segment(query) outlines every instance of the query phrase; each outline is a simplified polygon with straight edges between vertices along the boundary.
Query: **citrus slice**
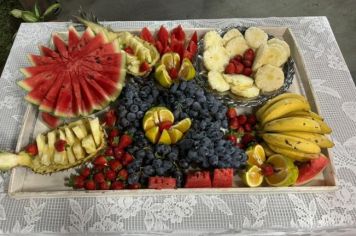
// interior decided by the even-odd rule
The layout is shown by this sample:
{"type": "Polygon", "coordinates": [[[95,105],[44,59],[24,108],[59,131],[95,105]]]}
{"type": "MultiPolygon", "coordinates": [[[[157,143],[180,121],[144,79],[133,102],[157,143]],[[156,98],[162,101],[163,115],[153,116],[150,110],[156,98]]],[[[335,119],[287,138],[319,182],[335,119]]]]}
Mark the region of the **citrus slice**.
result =
{"type": "Polygon", "coordinates": [[[272,165],[274,169],[275,170],[276,170],[274,174],[266,177],[266,182],[271,186],[280,187],[284,187],[292,185],[295,183],[298,177],[298,169],[294,164],[292,160],[286,157],[279,154],[275,154],[275,155],[270,156],[267,161],[267,163],[272,165]]]}
{"type": "Polygon", "coordinates": [[[247,163],[250,165],[254,165],[261,166],[265,160],[266,159],[265,156],[264,148],[260,145],[259,144],[252,146],[247,149],[246,153],[248,157],[247,163]]]}
{"type": "Polygon", "coordinates": [[[265,142],[263,142],[259,144],[263,147],[265,154],[265,156],[269,157],[270,156],[276,154],[265,142]]]}
{"type": "Polygon", "coordinates": [[[178,53],[166,53],[162,56],[161,61],[161,65],[159,66],[164,65],[166,68],[166,70],[170,70],[170,69],[174,68],[178,71],[179,70],[180,62],[180,57],[178,53]]]}
{"type": "Polygon", "coordinates": [[[170,136],[172,144],[176,143],[183,137],[183,133],[179,130],[174,128],[172,128],[168,130],[168,132],[170,136]]]}
{"type": "Polygon", "coordinates": [[[170,145],[172,143],[171,140],[170,136],[167,130],[163,130],[161,135],[158,141],[159,144],[163,144],[170,145]]]}
{"type": "Polygon", "coordinates": [[[179,78],[182,78],[186,80],[190,80],[194,78],[196,73],[194,67],[189,59],[185,58],[184,58],[180,69],[178,75],[179,78]]]}
{"type": "Polygon", "coordinates": [[[150,129],[155,126],[156,126],[155,117],[154,118],[154,113],[149,113],[151,114],[146,114],[143,119],[143,128],[145,131],[150,129]]]}
{"type": "Polygon", "coordinates": [[[157,126],[155,126],[149,129],[145,132],[145,137],[146,135],[147,139],[153,143],[156,143],[159,137],[159,127],[157,126]]]}
{"type": "Polygon", "coordinates": [[[190,118],[186,118],[180,121],[176,124],[172,126],[172,128],[177,129],[181,132],[184,133],[188,131],[191,126],[191,122],[192,123],[190,118]]]}
{"type": "Polygon", "coordinates": [[[165,66],[162,64],[158,66],[155,71],[155,77],[159,84],[166,88],[169,88],[173,83],[173,82],[167,71],[165,66]]]}
{"type": "Polygon", "coordinates": [[[159,122],[163,122],[168,121],[172,123],[174,122],[174,116],[172,112],[166,108],[159,110],[158,113],[159,118],[159,122]]]}
{"type": "Polygon", "coordinates": [[[261,185],[263,181],[263,176],[261,170],[258,166],[254,165],[252,166],[250,166],[247,171],[243,174],[242,179],[245,184],[250,187],[257,187],[261,185]]]}

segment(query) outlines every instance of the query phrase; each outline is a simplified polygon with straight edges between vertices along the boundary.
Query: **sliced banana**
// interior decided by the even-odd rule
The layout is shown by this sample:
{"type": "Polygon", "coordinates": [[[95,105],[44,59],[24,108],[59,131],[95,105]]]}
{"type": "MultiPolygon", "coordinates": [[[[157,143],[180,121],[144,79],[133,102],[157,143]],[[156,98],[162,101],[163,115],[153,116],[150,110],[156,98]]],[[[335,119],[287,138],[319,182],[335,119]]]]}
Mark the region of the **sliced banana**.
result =
{"type": "Polygon", "coordinates": [[[247,43],[251,48],[256,49],[260,47],[263,44],[267,43],[268,37],[267,33],[265,33],[262,29],[255,27],[251,27],[247,29],[245,33],[245,38],[247,42],[247,43]]]}
{"type": "Polygon", "coordinates": [[[212,45],[214,46],[209,47],[208,50],[204,51],[203,55],[203,59],[205,67],[209,70],[212,71],[217,71],[222,72],[229,61],[229,57],[227,52],[224,47],[220,46],[212,45]]]}
{"type": "Polygon", "coordinates": [[[258,48],[254,62],[252,68],[253,71],[255,71],[260,67],[267,64],[273,65],[279,67],[283,65],[287,60],[288,58],[287,53],[284,48],[284,47],[279,44],[263,44],[258,48]]]}
{"type": "Polygon", "coordinates": [[[224,92],[230,89],[230,87],[229,83],[227,83],[221,73],[216,71],[210,71],[208,74],[208,82],[211,88],[216,90],[219,92],[224,92]]]}
{"type": "Polygon", "coordinates": [[[250,98],[255,97],[259,95],[260,89],[253,85],[249,88],[242,90],[239,89],[238,86],[235,86],[231,88],[231,92],[239,96],[246,97],[246,98],[250,98]]]}
{"type": "Polygon", "coordinates": [[[231,29],[224,34],[223,39],[223,43],[225,46],[227,42],[236,37],[243,37],[242,33],[239,30],[235,28],[231,29]]]}
{"type": "Polygon", "coordinates": [[[206,51],[209,47],[214,46],[223,46],[223,40],[221,36],[215,31],[208,31],[204,36],[204,48],[206,51]]]}
{"type": "Polygon", "coordinates": [[[282,46],[284,48],[286,55],[287,59],[286,57],[286,61],[290,55],[291,54],[289,45],[283,40],[277,38],[273,38],[269,40],[268,40],[267,44],[271,45],[272,44],[278,44],[282,46]]]}
{"type": "Polygon", "coordinates": [[[263,92],[270,92],[275,90],[279,88],[283,85],[284,81],[284,74],[281,68],[271,65],[268,64],[263,66],[258,69],[255,75],[255,83],[258,88],[263,92]]]}
{"type": "Polygon", "coordinates": [[[239,74],[235,75],[227,74],[223,74],[223,76],[226,82],[228,82],[232,87],[236,87],[236,89],[243,90],[248,88],[252,86],[254,82],[253,79],[247,76],[239,74]]]}
{"type": "Polygon", "coordinates": [[[225,48],[230,58],[232,58],[237,55],[243,55],[243,54],[249,47],[244,38],[245,37],[237,37],[233,38],[226,43],[225,48]]]}

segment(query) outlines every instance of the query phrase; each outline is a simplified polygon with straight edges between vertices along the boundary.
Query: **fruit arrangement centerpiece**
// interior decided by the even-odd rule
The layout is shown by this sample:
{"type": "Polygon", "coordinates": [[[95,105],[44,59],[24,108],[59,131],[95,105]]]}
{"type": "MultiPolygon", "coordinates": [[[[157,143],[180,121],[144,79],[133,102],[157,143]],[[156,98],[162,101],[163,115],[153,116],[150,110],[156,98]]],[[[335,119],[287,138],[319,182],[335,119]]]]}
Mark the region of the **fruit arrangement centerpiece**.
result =
{"type": "Polygon", "coordinates": [[[271,186],[279,187],[305,184],[311,180],[329,164],[329,160],[321,150],[334,145],[327,135],[332,131],[319,115],[311,111],[308,101],[301,94],[287,93],[275,96],[287,89],[286,74],[281,67],[290,60],[289,44],[279,39],[271,38],[261,29],[253,27],[240,31],[234,28],[225,31],[222,35],[215,31],[206,32],[203,38],[203,63],[208,72],[204,86],[196,76],[194,63],[198,49],[198,33],[193,31],[189,36],[180,25],[170,30],[162,26],[154,34],[145,26],[138,35],[128,32],[116,32],[101,25],[82,18],[77,18],[88,28],[80,33],[73,27],[69,27],[66,40],[58,34],[52,35],[53,47],[40,46],[41,55],[29,55],[33,66],[22,69],[26,77],[18,84],[28,92],[25,99],[39,108],[42,120],[52,129],[48,132],[37,135],[35,141],[17,154],[4,152],[0,154],[0,170],[6,170],[19,166],[27,167],[39,174],[46,174],[78,167],[66,180],[66,184],[76,189],[96,190],[188,188],[229,188],[243,185],[248,187],[271,186]],[[235,106],[227,106],[225,101],[215,92],[232,94],[249,99],[273,93],[274,99],[266,96],[258,101],[263,105],[254,110],[247,112],[235,106]],[[104,111],[87,117],[96,111],[104,111]]]}

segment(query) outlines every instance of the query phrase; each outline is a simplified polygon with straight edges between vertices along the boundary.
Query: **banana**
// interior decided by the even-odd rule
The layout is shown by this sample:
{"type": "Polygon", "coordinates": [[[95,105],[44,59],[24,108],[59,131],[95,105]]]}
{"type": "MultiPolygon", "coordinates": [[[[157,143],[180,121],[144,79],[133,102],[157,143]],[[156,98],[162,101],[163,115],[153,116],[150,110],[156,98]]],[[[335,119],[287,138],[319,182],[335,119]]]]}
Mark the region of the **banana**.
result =
{"type": "Polygon", "coordinates": [[[268,157],[272,155],[276,154],[265,142],[261,142],[260,144],[263,148],[266,155],[268,157]]]}
{"type": "Polygon", "coordinates": [[[267,64],[259,68],[258,69],[255,76],[255,82],[257,87],[261,89],[262,92],[270,92],[278,89],[283,85],[284,81],[284,74],[281,68],[267,64]]]}
{"type": "Polygon", "coordinates": [[[264,133],[266,134],[262,134],[262,139],[269,144],[277,146],[282,148],[289,149],[297,151],[306,153],[317,154],[321,152],[321,150],[319,146],[314,143],[301,138],[291,136],[278,133],[264,133]]]}
{"type": "Polygon", "coordinates": [[[318,155],[314,154],[308,154],[294,150],[282,148],[274,145],[268,144],[268,147],[273,151],[277,153],[281,154],[290,158],[297,161],[305,161],[310,159],[314,159],[318,157],[318,155]]]}
{"type": "Polygon", "coordinates": [[[290,54],[291,54],[289,45],[283,40],[281,40],[277,38],[273,38],[269,40],[268,39],[267,44],[271,45],[272,44],[277,44],[281,45],[284,49],[286,53],[285,52],[286,56],[286,60],[287,60],[289,56],[290,58],[290,54]]]}
{"type": "Polygon", "coordinates": [[[316,119],[314,120],[317,122],[318,122],[321,128],[321,133],[324,134],[330,134],[332,131],[332,129],[323,121],[316,119]]]}
{"type": "Polygon", "coordinates": [[[324,135],[316,133],[302,132],[285,132],[282,134],[289,135],[295,137],[303,138],[304,139],[313,142],[319,146],[321,148],[330,148],[334,146],[334,143],[324,135]]]}
{"type": "Polygon", "coordinates": [[[204,48],[206,51],[209,47],[214,46],[223,46],[223,40],[219,34],[215,31],[208,31],[204,36],[204,48]]]}
{"type": "Polygon", "coordinates": [[[255,49],[259,48],[262,44],[266,44],[268,39],[268,35],[261,29],[256,27],[251,27],[247,29],[245,33],[245,38],[247,42],[247,43],[251,48],[255,49]]]}
{"type": "Polygon", "coordinates": [[[225,68],[229,61],[229,56],[227,52],[224,47],[215,45],[208,47],[208,50],[204,51],[203,56],[203,58],[204,64],[207,69],[211,71],[216,71],[223,72],[225,68]]]}
{"type": "Polygon", "coordinates": [[[225,48],[230,58],[232,58],[237,55],[243,55],[245,51],[249,48],[244,37],[235,37],[226,43],[225,48]]]}
{"type": "Polygon", "coordinates": [[[264,125],[263,130],[267,132],[277,132],[298,131],[315,133],[319,133],[321,132],[321,128],[318,122],[314,121],[314,120],[302,117],[285,117],[287,118],[282,118],[270,121],[264,125]]]}
{"type": "Polygon", "coordinates": [[[257,87],[253,85],[253,86],[250,87],[246,89],[241,90],[240,91],[239,86],[235,86],[231,87],[231,92],[239,96],[246,97],[246,98],[250,98],[258,96],[260,91],[257,87]]]}
{"type": "Polygon", "coordinates": [[[216,90],[219,92],[224,92],[230,89],[230,85],[224,79],[221,73],[216,71],[210,71],[208,74],[208,82],[211,88],[216,90]]]}
{"type": "Polygon", "coordinates": [[[236,37],[243,37],[242,33],[241,33],[238,29],[234,28],[230,30],[225,33],[222,39],[223,39],[223,43],[225,46],[227,42],[236,37]]]}
{"type": "Polygon", "coordinates": [[[301,100],[305,102],[307,102],[307,100],[302,95],[294,93],[284,93],[280,95],[279,95],[265,103],[262,107],[257,110],[256,115],[257,119],[260,120],[262,116],[262,115],[270,106],[278,101],[283,100],[281,99],[292,98],[296,98],[301,100]]]}
{"type": "Polygon", "coordinates": [[[288,114],[285,116],[282,117],[301,117],[305,118],[310,119],[318,123],[321,129],[319,133],[324,134],[329,134],[333,131],[332,130],[324,121],[317,118],[314,118],[318,114],[314,113],[313,115],[310,113],[306,112],[303,112],[307,114],[307,116],[301,115],[304,113],[300,112],[299,111],[299,115],[297,112],[297,115],[288,114]],[[313,117],[311,116],[315,116],[313,117]]]}
{"type": "Polygon", "coordinates": [[[264,44],[259,47],[257,51],[256,57],[253,64],[252,69],[254,71],[255,71],[260,67],[266,64],[274,65],[275,66],[279,67],[283,65],[286,61],[288,57],[286,56],[287,52],[285,52],[284,47],[279,44],[264,44]]]}
{"type": "Polygon", "coordinates": [[[289,113],[284,117],[297,117],[295,116],[302,117],[309,117],[313,119],[316,119],[321,121],[325,120],[321,116],[311,111],[297,111],[295,112],[289,113]]]}
{"type": "Polygon", "coordinates": [[[241,90],[246,89],[252,87],[254,80],[250,77],[240,74],[233,75],[229,74],[223,74],[223,76],[226,82],[227,82],[232,86],[236,86],[241,90]]]}
{"type": "Polygon", "coordinates": [[[255,71],[264,64],[264,58],[266,54],[268,49],[268,45],[266,44],[262,44],[256,51],[256,53],[254,61],[252,66],[252,70],[255,71]]]}
{"type": "Polygon", "coordinates": [[[304,111],[309,111],[310,109],[309,103],[296,98],[288,98],[278,101],[272,105],[265,111],[261,117],[262,126],[263,125],[270,121],[281,117],[288,113],[301,110],[304,111]]]}

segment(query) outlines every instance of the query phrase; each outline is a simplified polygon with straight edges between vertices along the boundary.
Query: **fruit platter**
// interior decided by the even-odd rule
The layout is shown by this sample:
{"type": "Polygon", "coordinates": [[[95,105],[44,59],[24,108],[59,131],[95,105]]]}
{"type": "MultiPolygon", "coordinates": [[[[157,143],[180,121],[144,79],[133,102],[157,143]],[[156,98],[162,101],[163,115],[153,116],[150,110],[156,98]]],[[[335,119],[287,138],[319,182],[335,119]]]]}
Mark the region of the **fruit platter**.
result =
{"type": "Polygon", "coordinates": [[[9,194],[15,198],[97,196],[151,194],[224,193],[269,192],[332,191],[336,189],[332,152],[331,129],[320,114],[317,103],[302,56],[289,29],[284,27],[231,27],[226,29],[184,28],[180,25],[172,28],[165,27],[124,30],[114,30],[83,18],[77,17],[81,24],[72,24],[66,32],[53,32],[47,45],[38,46],[40,52],[28,55],[29,65],[20,69],[24,77],[17,84],[26,91],[25,99],[28,103],[15,152],[0,152],[0,170],[11,171],[9,194]]]}

